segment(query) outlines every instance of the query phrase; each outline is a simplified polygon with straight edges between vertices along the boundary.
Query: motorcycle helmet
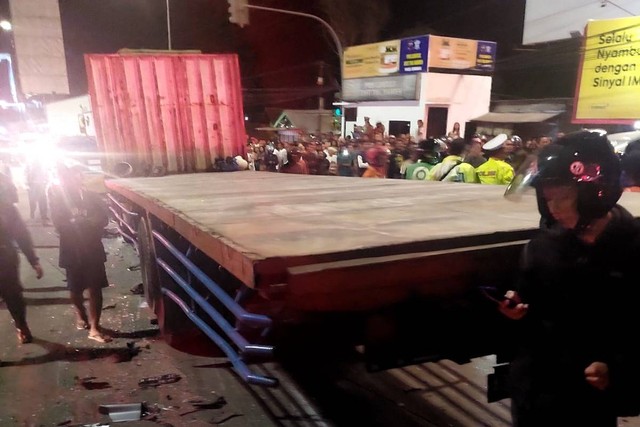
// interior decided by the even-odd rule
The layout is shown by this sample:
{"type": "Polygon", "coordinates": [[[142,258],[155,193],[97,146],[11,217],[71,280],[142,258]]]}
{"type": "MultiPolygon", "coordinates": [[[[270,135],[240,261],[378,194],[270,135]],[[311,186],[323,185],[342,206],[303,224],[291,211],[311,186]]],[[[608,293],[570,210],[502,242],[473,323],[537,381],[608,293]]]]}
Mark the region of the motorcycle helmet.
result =
{"type": "Polygon", "coordinates": [[[606,215],[616,204],[622,193],[620,178],[621,171],[619,159],[608,140],[605,132],[598,130],[583,130],[567,134],[556,141],[542,148],[537,156],[531,156],[521,167],[506,191],[505,197],[511,198],[530,187],[535,188],[539,211],[542,217],[542,222],[551,225],[555,222],[542,195],[542,189],[547,186],[572,185],[577,189],[577,209],[579,217],[576,230],[583,229],[593,221],[606,215]]]}
{"type": "Polygon", "coordinates": [[[388,154],[382,147],[377,146],[368,149],[365,156],[367,163],[373,167],[382,167],[386,165],[388,154]]]}

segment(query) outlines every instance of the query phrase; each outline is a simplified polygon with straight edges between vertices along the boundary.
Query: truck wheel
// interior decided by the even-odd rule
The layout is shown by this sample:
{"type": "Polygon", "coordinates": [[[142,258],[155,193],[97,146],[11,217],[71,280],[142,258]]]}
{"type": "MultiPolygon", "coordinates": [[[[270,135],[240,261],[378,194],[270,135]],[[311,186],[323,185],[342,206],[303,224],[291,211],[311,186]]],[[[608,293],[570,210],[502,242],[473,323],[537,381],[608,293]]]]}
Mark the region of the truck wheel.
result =
{"type": "Polygon", "coordinates": [[[159,316],[160,306],[162,303],[162,296],[161,287],[157,267],[155,260],[155,254],[150,227],[146,218],[142,218],[139,223],[137,230],[141,272],[145,298],[150,308],[156,316],[159,316]]]}

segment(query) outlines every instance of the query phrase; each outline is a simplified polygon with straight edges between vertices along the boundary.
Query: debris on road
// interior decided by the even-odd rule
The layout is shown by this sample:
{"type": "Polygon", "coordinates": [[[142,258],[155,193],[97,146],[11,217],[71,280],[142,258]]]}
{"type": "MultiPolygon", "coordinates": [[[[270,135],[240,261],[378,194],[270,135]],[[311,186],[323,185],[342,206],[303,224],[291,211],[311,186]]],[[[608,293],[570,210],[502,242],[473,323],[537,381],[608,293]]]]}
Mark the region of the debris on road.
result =
{"type": "Polygon", "coordinates": [[[213,401],[193,400],[189,401],[190,404],[197,408],[202,409],[219,409],[226,405],[227,403],[226,399],[222,395],[213,401]]]}
{"type": "Polygon", "coordinates": [[[232,412],[227,412],[223,410],[209,421],[212,424],[216,425],[220,425],[234,418],[243,416],[241,415],[243,414],[239,414],[232,412]]]}
{"type": "Polygon", "coordinates": [[[108,415],[112,422],[117,422],[136,421],[140,420],[147,411],[145,405],[142,403],[136,403],[134,404],[115,404],[99,405],[99,411],[101,414],[108,415]]]}
{"type": "Polygon", "coordinates": [[[130,289],[130,292],[135,295],[142,295],[144,294],[144,290],[143,283],[140,283],[130,289]]]}
{"type": "Polygon", "coordinates": [[[168,384],[177,382],[181,379],[180,375],[173,373],[165,374],[160,376],[150,377],[142,379],[138,382],[139,386],[143,388],[154,387],[164,384],[168,384]]]}
{"type": "Polygon", "coordinates": [[[110,382],[100,381],[94,381],[98,378],[94,377],[90,377],[80,378],[76,376],[74,379],[77,385],[79,385],[88,390],[99,390],[111,388],[110,382]]]}

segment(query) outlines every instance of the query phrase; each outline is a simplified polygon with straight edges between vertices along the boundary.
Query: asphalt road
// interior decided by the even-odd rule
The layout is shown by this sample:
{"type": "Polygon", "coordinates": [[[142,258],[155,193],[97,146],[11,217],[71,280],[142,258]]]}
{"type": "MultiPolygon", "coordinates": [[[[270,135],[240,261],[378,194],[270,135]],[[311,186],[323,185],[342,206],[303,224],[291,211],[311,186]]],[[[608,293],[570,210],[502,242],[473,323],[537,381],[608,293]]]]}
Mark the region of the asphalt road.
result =
{"type": "MultiPolygon", "coordinates": [[[[57,267],[58,240],[53,228],[28,219],[25,194],[21,194],[19,206],[28,224],[45,272],[44,277],[39,281],[24,258],[21,267],[29,324],[35,338],[32,344],[19,344],[8,312],[2,303],[0,310],[0,361],[0,427],[21,426],[79,426],[110,422],[110,415],[100,413],[100,405],[144,403],[149,413],[143,421],[118,423],[123,426],[152,425],[194,426],[223,424],[227,426],[260,426],[281,425],[277,416],[318,417],[310,409],[296,414],[285,409],[296,407],[287,403],[275,405],[276,411],[254,397],[255,391],[243,385],[230,370],[225,359],[199,356],[178,351],[168,346],[161,340],[156,326],[151,323],[151,314],[140,295],[134,295],[131,291],[140,281],[137,254],[118,237],[103,239],[108,253],[107,270],[110,286],[104,292],[103,326],[115,339],[109,344],[100,344],[87,338],[87,332],[75,330],[74,314],[66,288],[63,271],[57,267]],[[181,378],[176,382],[147,388],[139,386],[140,379],[175,373],[181,378]]],[[[204,343],[202,354],[208,353],[204,343]]]]}

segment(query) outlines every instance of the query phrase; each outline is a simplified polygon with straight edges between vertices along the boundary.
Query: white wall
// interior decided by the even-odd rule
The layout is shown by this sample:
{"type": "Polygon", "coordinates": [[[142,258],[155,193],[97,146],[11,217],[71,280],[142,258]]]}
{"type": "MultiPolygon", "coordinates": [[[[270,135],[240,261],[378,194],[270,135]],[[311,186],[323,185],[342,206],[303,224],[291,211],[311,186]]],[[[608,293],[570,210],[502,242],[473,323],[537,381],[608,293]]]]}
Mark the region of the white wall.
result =
{"type": "Polygon", "coordinates": [[[95,129],[92,116],[89,95],[84,95],[59,101],[48,103],[45,107],[49,132],[54,135],[60,136],[69,135],[81,135],[79,122],[81,114],[85,116],[87,135],[95,136],[95,129]]]}
{"type": "Polygon", "coordinates": [[[488,76],[464,75],[435,73],[421,73],[421,78],[418,101],[363,102],[351,105],[348,107],[357,107],[357,122],[346,122],[346,135],[350,135],[353,129],[353,124],[363,125],[365,116],[370,117],[373,126],[378,120],[383,123],[388,131],[390,120],[405,120],[411,123],[411,135],[415,135],[417,130],[417,120],[422,119],[427,124],[426,114],[429,106],[448,108],[447,132],[451,130],[455,122],[459,122],[461,127],[461,135],[464,135],[465,122],[489,112],[490,105],[492,78],[488,76]]]}
{"type": "Polygon", "coordinates": [[[358,114],[356,123],[347,121],[345,131],[347,136],[352,134],[354,124],[364,125],[364,117],[370,117],[371,124],[375,126],[376,122],[380,121],[384,125],[388,132],[390,121],[409,121],[411,124],[411,135],[415,134],[417,120],[422,117],[423,111],[419,104],[414,101],[410,102],[402,101],[389,101],[385,102],[367,102],[358,104],[358,114]]]}
{"type": "Polygon", "coordinates": [[[439,107],[448,107],[447,132],[453,129],[453,123],[460,122],[460,135],[464,136],[465,122],[489,112],[490,106],[492,78],[488,76],[466,75],[431,73],[425,73],[422,77],[422,81],[420,97],[420,104],[425,105],[424,120],[426,126],[426,108],[430,106],[439,107]]]}

